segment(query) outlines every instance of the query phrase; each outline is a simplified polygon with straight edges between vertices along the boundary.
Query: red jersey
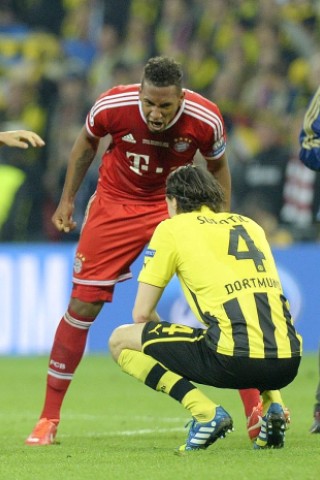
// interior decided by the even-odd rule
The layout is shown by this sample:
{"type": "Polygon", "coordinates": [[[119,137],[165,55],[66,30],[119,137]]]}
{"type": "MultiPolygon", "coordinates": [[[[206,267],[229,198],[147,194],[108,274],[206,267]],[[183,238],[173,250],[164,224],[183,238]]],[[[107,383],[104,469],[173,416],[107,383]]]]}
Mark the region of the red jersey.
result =
{"type": "Polygon", "coordinates": [[[91,109],[86,120],[86,127],[89,134],[95,137],[103,137],[111,133],[112,142],[109,148],[103,155],[99,173],[98,192],[116,203],[146,203],[163,202],[165,193],[165,182],[170,171],[178,167],[192,162],[198,148],[203,156],[210,160],[218,159],[224,154],[226,143],[226,135],[223,119],[217,106],[200,95],[189,90],[185,90],[185,98],[177,114],[163,132],[151,132],[148,127],[142,109],[139,98],[139,84],[125,86],[117,86],[107,91],[101,95],[91,109]]]}

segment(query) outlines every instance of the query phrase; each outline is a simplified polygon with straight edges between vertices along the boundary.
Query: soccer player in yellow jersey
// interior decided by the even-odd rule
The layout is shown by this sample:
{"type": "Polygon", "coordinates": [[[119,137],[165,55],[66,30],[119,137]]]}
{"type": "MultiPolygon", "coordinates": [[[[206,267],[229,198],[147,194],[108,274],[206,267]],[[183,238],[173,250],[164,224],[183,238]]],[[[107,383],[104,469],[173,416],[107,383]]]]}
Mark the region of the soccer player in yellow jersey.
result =
{"type": "Polygon", "coordinates": [[[205,396],[192,382],[221,388],[238,389],[257,388],[261,393],[263,401],[263,419],[260,433],[253,448],[280,448],[284,446],[285,428],[284,406],[279,390],[292,382],[297,374],[302,352],[302,341],[294,326],[269,245],[262,228],[250,219],[237,214],[222,212],[224,198],[222,188],[210,173],[202,167],[189,165],[174,170],[167,178],[166,197],[170,218],[160,223],[154,232],[145,256],[144,266],[139,276],[139,286],[133,312],[134,324],[121,326],[112,333],[109,343],[111,353],[123,371],[133,376],[155,390],[164,392],[181,403],[191,414],[193,418],[186,443],[180,447],[179,451],[205,449],[233,428],[233,421],[228,412],[205,396]],[[202,329],[161,321],[156,312],[156,307],[164,289],[174,274],[177,274],[190,307],[196,316],[208,328],[202,329]]]}

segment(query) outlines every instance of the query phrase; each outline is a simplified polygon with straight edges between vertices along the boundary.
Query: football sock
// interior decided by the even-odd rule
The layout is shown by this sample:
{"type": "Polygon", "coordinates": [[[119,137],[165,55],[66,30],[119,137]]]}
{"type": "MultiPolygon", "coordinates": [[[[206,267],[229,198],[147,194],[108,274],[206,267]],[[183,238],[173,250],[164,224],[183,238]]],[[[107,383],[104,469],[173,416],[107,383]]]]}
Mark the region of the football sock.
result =
{"type": "Polygon", "coordinates": [[[214,403],[207,397],[197,388],[187,393],[181,402],[184,407],[188,410],[197,421],[202,422],[209,422],[215,416],[216,410],[217,405],[214,403]]]}
{"type": "Polygon", "coordinates": [[[244,408],[246,417],[248,417],[251,415],[253,408],[257,406],[261,400],[260,399],[260,394],[259,390],[255,389],[240,389],[239,392],[244,408]]]}
{"type": "Polygon", "coordinates": [[[60,411],[63,400],[77,367],[80,362],[84,352],[89,329],[94,319],[93,317],[84,317],[75,313],[68,309],[58,326],[49,360],[49,366],[47,378],[47,385],[44,406],[39,418],[55,419],[57,424],[60,418],[60,411]]]}
{"type": "Polygon", "coordinates": [[[167,394],[171,397],[180,402],[191,414],[197,421],[206,422],[211,420],[215,414],[216,405],[189,381],[177,374],[167,369],[152,357],[136,350],[125,349],[119,354],[118,363],[122,370],[145,384],[156,391],[160,391],[167,394]]]}
{"type": "Polygon", "coordinates": [[[271,403],[278,403],[284,407],[284,404],[279,390],[267,390],[269,391],[265,391],[262,393],[263,405],[263,415],[265,415],[268,410],[269,406],[270,408],[271,403]]]}

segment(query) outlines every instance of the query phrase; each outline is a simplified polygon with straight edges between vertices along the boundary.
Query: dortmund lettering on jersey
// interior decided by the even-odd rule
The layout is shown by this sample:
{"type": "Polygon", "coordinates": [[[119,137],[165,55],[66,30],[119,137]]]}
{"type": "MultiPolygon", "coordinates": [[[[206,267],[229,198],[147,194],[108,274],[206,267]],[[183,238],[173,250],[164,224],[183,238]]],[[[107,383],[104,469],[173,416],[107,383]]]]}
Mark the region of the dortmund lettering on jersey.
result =
{"type": "Polygon", "coordinates": [[[239,215],[227,213],[213,213],[208,207],[202,207],[200,212],[183,213],[164,221],[158,226],[148,248],[155,252],[147,261],[139,276],[139,281],[164,288],[176,272],[190,307],[199,320],[206,324],[208,328],[206,338],[212,349],[222,354],[258,358],[287,358],[301,353],[301,338],[295,331],[271,251],[262,228],[249,218],[239,215]]]}

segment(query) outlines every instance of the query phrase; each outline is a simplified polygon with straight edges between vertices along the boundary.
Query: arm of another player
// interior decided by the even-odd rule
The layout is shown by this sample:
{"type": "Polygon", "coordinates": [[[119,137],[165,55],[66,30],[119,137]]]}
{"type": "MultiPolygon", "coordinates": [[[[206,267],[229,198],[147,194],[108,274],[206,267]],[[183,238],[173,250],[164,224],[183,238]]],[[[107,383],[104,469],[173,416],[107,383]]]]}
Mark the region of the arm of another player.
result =
{"type": "Polygon", "coordinates": [[[83,180],[96,154],[99,145],[100,139],[89,135],[85,127],[83,127],[72,148],[67,169],[63,190],[59,204],[52,218],[52,222],[59,231],[69,232],[76,227],[76,222],[74,222],[72,217],[74,209],[74,203],[76,195],[83,180]]]}
{"type": "Polygon", "coordinates": [[[213,176],[217,179],[224,189],[225,197],[225,210],[230,212],[231,204],[231,178],[229,166],[226,154],[225,153],[218,159],[206,159],[208,169],[213,176]]]}
{"type": "Polygon", "coordinates": [[[320,171],[320,86],[311,101],[304,117],[303,126],[299,137],[300,147],[300,160],[309,168],[316,171],[320,171]]]}
{"type": "Polygon", "coordinates": [[[45,145],[45,143],[41,137],[34,132],[31,131],[21,130],[14,131],[0,132],[0,146],[7,145],[5,146],[27,149],[30,145],[34,147],[41,147],[45,145]]]}

